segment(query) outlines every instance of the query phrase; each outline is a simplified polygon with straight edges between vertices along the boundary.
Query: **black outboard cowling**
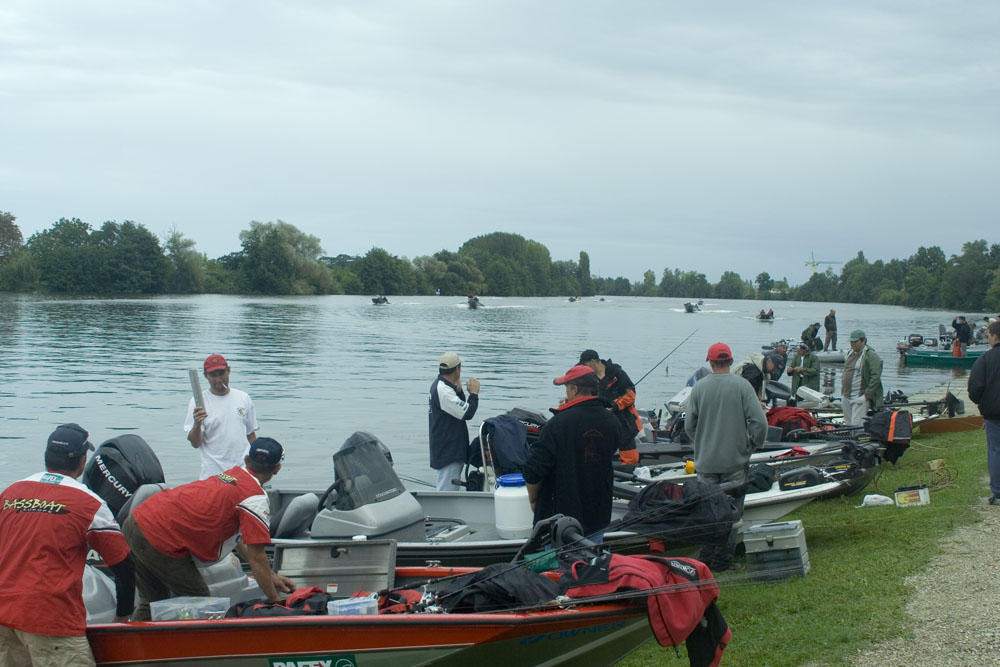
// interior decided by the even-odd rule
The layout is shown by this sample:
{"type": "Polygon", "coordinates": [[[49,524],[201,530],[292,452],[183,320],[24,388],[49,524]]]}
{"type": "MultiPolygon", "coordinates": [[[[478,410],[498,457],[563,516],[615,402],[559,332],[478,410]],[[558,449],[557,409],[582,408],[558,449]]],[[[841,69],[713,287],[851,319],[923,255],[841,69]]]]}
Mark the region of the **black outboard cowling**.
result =
{"type": "Polygon", "coordinates": [[[527,441],[529,446],[537,442],[542,427],[547,421],[547,417],[540,413],[526,409],[515,407],[506,413],[514,417],[526,425],[527,433],[527,441]]]}
{"type": "Polygon", "coordinates": [[[139,487],[145,484],[159,484],[165,481],[161,465],[153,449],[140,436],[133,434],[124,434],[110,439],[101,444],[87,463],[81,480],[107,503],[113,514],[117,514],[139,487]]]}
{"type": "Polygon", "coordinates": [[[405,492],[405,488],[392,468],[391,454],[386,446],[374,435],[365,431],[357,431],[346,439],[342,446],[333,456],[336,497],[335,508],[339,510],[352,510],[365,505],[386,501],[405,492]]]}

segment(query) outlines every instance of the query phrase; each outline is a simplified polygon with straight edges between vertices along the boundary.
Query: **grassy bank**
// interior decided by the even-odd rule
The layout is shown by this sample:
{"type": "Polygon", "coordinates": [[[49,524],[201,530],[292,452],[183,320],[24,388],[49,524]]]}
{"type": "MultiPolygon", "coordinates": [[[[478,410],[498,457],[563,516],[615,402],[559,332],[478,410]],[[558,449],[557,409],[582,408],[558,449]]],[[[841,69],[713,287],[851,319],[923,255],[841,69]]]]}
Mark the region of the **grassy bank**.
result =
{"type": "MultiPolygon", "coordinates": [[[[896,465],[883,464],[881,474],[862,492],[892,496],[894,489],[923,481],[932,488],[930,505],[903,508],[893,506],[856,508],[864,495],[810,503],[785,519],[801,519],[804,524],[811,569],[806,577],[775,583],[754,583],[744,573],[720,577],[720,607],[734,634],[721,664],[778,667],[847,665],[846,659],[878,640],[909,634],[904,607],[910,592],[904,579],[926,568],[939,540],[959,526],[977,521],[976,507],[988,493],[984,431],[918,437],[896,465]],[[945,474],[930,474],[927,462],[942,458],[947,466],[945,474]]],[[[619,664],[630,667],[689,663],[682,645],[679,658],[673,648],[664,648],[651,641],[619,664]]]]}

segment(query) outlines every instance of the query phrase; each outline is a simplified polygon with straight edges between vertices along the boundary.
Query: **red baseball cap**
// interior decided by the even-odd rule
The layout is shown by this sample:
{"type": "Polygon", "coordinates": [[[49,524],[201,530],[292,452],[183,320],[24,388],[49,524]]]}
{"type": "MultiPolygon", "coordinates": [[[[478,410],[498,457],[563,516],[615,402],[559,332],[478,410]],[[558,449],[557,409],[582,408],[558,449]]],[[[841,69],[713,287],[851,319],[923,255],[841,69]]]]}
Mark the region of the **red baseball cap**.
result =
{"type": "Polygon", "coordinates": [[[575,365],[566,372],[566,374],[553,380],[553,384],[558,385],[565,385],[589,374],[593,374],[595,372],[590,367],[583,365],[575,365]]]}
{"type": "Polygon", "coordinates": [[[205,360],[203,366],[206,373],[216,370],[224,369],[228,367],[228,364],[226,360],[222,355],[216,354],[211,354],[205,360]]]}
{"type": "Polygon", "coordinates": [[[706,359],[708,361],[725,361],[733,359],[731,351],[728,345],[722,342],[718,342],[710,346],[706,359]]]}

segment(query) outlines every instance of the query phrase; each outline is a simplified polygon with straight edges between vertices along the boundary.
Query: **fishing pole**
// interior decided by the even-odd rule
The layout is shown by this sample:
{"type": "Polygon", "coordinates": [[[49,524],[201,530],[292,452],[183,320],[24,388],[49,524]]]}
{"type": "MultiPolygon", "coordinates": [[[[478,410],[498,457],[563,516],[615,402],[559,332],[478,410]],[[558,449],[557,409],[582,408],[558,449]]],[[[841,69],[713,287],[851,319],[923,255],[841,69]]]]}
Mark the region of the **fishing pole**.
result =
{"type": "Polygon", "coordinates": [[[644,375],[637,381],[633,385],[637,385],[651,373],[670,356],[682,345],[694,335],[698,330],[696,329],[683,340],[664,357],[660,360],[644,375]]]}

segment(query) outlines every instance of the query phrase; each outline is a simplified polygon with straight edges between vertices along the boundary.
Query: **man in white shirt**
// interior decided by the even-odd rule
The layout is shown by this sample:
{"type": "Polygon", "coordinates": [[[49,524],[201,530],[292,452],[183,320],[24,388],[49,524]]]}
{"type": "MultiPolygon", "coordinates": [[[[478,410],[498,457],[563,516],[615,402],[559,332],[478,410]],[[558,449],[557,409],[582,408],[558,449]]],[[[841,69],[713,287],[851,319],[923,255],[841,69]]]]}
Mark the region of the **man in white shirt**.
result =
{"type": "Polygon", "coordinates": [[[211,354],[204,361],[204,374],[209,384],[209,392],[203,394],[204,406],[196,406],[193,397],[189,403],[184,426],[189,441],[194,448],[199,449],[202,459],[200,479],[205,479],[242,464],[250,443],[254,442],[258,428],[254,405],[248,393],[229,387],[230,368],[223,355],[211,354]]]}

